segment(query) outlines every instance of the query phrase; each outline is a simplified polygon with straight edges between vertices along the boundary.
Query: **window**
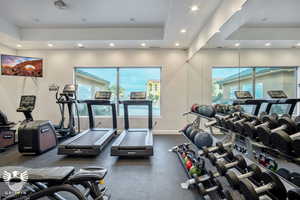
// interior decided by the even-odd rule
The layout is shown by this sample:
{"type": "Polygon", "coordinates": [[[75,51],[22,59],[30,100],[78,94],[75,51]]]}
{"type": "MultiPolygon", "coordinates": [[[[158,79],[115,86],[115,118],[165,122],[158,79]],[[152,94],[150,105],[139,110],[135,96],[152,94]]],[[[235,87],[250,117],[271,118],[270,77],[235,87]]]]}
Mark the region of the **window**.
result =
{"type": "MultiPolygon", "coordinates": [[[[147,93],[147,98],[153,100],[153,115],[160,115],[160,90],[157,88],[160,88],[161,68],[159,67],[150,67],[145,68],[141,67],[121,68],[116,67],[96,68],[77,67],[75,70],[75,81],[78,86],[78,99],[93,99],[96,91],[102,90],[103,91],[112,91],[112,101],[118,102],[120,100],[125,100],[130,98],[130,92],[137,91],[142,91],[147,93]],[[153,88],[155,84],[155,91],[153,88]]],[[[131,115],[142,116],[147,115],[147,107],[139,106],[129,106],[129,112],[131,115]]],[[[110,107],[95,106],[94,113],[99,116],[105,116],[110,115],[110,107]]],[[[79,104],[79,111],[81,116],[87,116],[87,109],[85,104],[79,104]]],[[[123,115],[123,105],[117,105],[119,115],[123,115]]]]}
{"type": "MultiPolygon", "coordinates": [[[[243,90],[250,91],[252,95],[253,93],[255,98],[269,98],[266,91],[273,90],[282,90],[286,93],[289,98],[297,98],[296,87],[297,82],[296,77],[297,67],[251,67],[247,68],[231,67],[224,68],[220,67],[214,67],[212,70],[212,76],[213,86],[212,97],[213,103],[224,103],[226,104],[231,103],[234,98],[233,94],[235,90],[243,90]]],[[[287,106],[285,105],[277,105],[272,107],[271,113],[274,112],[280,114],[284,113],[287,106]]]]}
{"type": "MultiPolygon", "coordinates": [[[[123,91],[124,95],[120,95],[120,100],[129,99],[130,92],[139,91],[143,91],[147,93],[147,98],[153,101],[153,115],[160,115],[160,91],[153,90],[153,84],[160,84],[160,74],[161,68],[119,68],[119,76],[120,84],[119,82],[120,93],[122,89],[123,91]]],[[[148,111],[147,106],[129,106],[129,115],[147,115],[148,111]]],[[[120,105],[120,114],[123,115],[123,105],[120,105]]]]}
{"type": "Polygon", "coordinates": [[[213,68],[212,73],[213,89],[212,93],[212,97],[213,103],[226,104],[231,104],[233,99],[234,99],[234,91],[238,90],[243,84],[243,87],[247,89],[251,89],[252,79],[252,71],[254,71],[250,68],[235,68],[231,67],[233,68],[213,68]]]}

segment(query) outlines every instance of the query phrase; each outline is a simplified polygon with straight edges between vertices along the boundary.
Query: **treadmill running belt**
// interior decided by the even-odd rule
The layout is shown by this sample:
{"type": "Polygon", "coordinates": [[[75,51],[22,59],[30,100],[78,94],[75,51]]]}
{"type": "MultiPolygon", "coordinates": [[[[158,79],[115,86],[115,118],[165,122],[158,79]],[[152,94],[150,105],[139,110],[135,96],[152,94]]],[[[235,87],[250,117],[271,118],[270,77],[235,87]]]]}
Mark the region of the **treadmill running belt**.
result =
{"type": "Polygon", "coordinates": [[[88,145],[92,145],[107,133],[107,129],[105,132],[105,130],[101,131],[102,130],[98,131],[94,130],[92,131],[90,131],[85,134],[72,142],[67,145],[69,145],[76,146],[74,145],[79,145],[80,147],[80,145],[84,146],[88,145]]]}
{"type": "Polygon", "coordinates": [[[124,138],[121,144],[120,143],[120,147],[127,146],[144,146],[145,144],[145,140],[147,133],[148,132],[138,131],[128,131],[126,136],[124,138]]]}

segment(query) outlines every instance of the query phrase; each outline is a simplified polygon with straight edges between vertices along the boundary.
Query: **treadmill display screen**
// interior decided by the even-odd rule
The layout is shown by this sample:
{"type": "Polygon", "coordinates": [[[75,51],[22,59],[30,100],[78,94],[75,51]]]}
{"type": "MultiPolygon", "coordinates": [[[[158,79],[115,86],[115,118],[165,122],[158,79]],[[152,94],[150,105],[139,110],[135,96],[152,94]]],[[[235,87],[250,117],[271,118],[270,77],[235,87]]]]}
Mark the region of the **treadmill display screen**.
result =
{"type": "Polygon", "coordinates": [[[249,91],[235,91],[235,95],[237,99],[253,99],[253,97],[249,91]]]}
{"type": "Polygon", "coordinates": [[[130,95],[130,99],[133,100],[145,100],[146,98],[146,92],[131,92],[130,95]]]}
{"type": "Polygon", "coordinates": [[[271,90],[267,92],[270,97],[274,99],[284,99],[288,98],[286,94],[285,95],[284,91],[280,90],[271,90]]]}
{"type": "Polygon", "coordinates": [[[112,93],[108,91],[97,91],[95,94],[95,99],[108,100],[110,100],[112,93]]]}

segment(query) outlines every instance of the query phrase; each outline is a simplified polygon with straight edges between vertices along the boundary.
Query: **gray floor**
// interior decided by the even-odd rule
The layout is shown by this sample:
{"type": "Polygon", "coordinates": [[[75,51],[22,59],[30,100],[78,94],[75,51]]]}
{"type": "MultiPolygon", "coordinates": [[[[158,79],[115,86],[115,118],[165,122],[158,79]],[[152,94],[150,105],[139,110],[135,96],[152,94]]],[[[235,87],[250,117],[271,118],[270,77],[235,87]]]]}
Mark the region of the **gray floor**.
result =
{"type": "MultiPolygon", "coordinates": [[[[190,191],[184,190],[180,188],[180,183],[186,180],[186,175],[179,162],[176,155],[167,151],[173,146],[185,142],[185,139],[181,136],[154,136],[155,149],[154,156],[149,159],[122,159],[110,156],[110,144],[98,157],[79,158],[60,156],[56,155],[57,150],[55,149],[39,156],[23,156],[19,154],[16,147],[11,148],[5,152],[0,154],[0,166],[19,165],[29,167],[69,166],[81,167],[88,166],[101,166],[107,168],[109,172],[106,179],[113,200],[185,200],[189,200],[197,199],[197,195],[190,191]]],[[[0,190],[2,193],[5,189],[3,184],[0,184],[0,190]]]]}

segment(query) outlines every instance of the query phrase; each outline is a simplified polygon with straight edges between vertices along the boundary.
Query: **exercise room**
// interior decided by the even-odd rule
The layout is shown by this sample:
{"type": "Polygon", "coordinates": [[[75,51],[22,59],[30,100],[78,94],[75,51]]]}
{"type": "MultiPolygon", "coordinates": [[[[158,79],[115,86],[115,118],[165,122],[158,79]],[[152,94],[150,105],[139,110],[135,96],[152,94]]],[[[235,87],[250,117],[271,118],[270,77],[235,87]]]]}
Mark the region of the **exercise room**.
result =
{"type": "Polygon", "coordinates": [[[0,200],[174,200],[300,200],[300,0],[78,0],[1,0],[0,6],[0,200]]]}

